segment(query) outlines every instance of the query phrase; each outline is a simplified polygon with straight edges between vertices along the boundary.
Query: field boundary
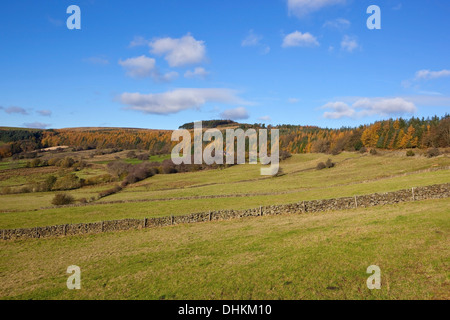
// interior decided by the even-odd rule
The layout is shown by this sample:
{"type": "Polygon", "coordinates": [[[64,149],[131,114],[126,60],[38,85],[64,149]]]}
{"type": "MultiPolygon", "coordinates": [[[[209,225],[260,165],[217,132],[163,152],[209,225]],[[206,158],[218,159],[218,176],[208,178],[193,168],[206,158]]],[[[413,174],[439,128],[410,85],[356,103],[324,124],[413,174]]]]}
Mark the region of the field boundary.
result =
{"type": "Polygon", "coordinates": [[[229,220],[238,218],[288,214],[296,214],[354,209],[430,199],[440,199],[450,197],[450,183],[434,185],[401,190],[397,191],[331,199],[313,200],[281,205],[261,206],[257,208],[242,210],[220,210],[182,215],[176,215],[154,218],[132,219],[113,220],[89,223],[69,224],[41,227],[17,229],[8,229],[0,230],[2,240],[35,239],[91,234],[97,234],[107,232],[160,227],[182,224],[229,220]]]}

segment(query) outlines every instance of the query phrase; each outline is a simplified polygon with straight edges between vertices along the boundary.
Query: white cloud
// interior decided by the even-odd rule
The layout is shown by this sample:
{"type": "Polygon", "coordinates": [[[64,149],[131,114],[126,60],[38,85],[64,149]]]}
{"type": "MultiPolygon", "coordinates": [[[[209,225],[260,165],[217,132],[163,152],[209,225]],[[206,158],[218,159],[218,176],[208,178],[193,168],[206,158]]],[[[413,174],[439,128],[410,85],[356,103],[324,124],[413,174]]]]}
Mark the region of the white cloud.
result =
{"type": "Polygon", "coordinates": [[[241,43],[241,44],[243,47],[254,46],[258,46],[263,37],[260,35],[255,34],[253,30],[250,30],[247,36],[241,43]]]}
{"type": "Polygon", "coordinates": [[[123,61],[119,59],[119,64],[124,67],[130,77],[140,78],[152,76],[154,74],[155,70],[156,63],[155,59],[147,57],[144,55],[141,56],[127,59],[123,61]]]}
{"type": "Polygon", "coordinates": [[[324,117],[330,119],[339,119],[344,117],[357,118],[368,116],[380,115],[381,116],[387,116],[407,114],[414,114],[417,110],[417,109],[414,103],[403,98],[398,97],[396,98],[360,98],[351,105],[340,101],[328,103],[321,107],[321,109],[329,109],[332,111],[328,111],[323,114],[324,117]]]}
{"type": "Polygon", "coordinates": [[[43,123],[39,122],[35,122],[31,123],[24,123],[23,125],[28,128],[40,129],[44,129],[50,126],[50,124],[43,123]]]}
{"type": "Polygon", "coordinates": [[[123,61],[119,59],[119,64],[124,67],[128,76],[135,78],[141,78],[150,77],[157,81],[167,82],[176,79],[179,75],[177,72],[173,71],[163,74],[162,75],[156,67],[156,63],[155,59],[147,57],[144,55],[141,56],[127,59],[123,61]]]}
{"type": "Polygon", "coordinates": [[[221,118],[225,119],[234,120],[241,120],[248,119],[249,117],[248,111],[243,107],[237,107],[239,108],[230,109],[226,110],[220,114],[221,118]]]}
{"type": "Polygon", "coordinates": [[[258,120],[266,122],[271,121],[271,117],[269,116],[262,116],[258,118],[258,120]]]}
{"type": "Polygon", "coordinates": [[[449,77],[450,75],[450,70],[442,69],[444,70],[439,71],[423,70],[417,71],[415,77],[415,79],[416,81],[421,80],[431,80],[440,78],[445,77],[449,77]]]}
{"type": "Polygon", "coordinates": [[[215,88],[182,88],[162,93],[152,94],[130,93],[123,93],[119,98],[121,103],[128,105],[128,109],[139,111],[150,114],[155,114],[164,115],[177,113],[184,110],[193,109],[199,109],[205,104],[210,102],[219,103],[224,103],[239,104],[248,103],[238,97],[235,91],[229,89],[215,88]]]}
{"type": "Polygon", "coordinates": [[[129,47],[133,47],[144,46],[148,45],[151,42],[141,36],[135,36],[131,42],[130,41],[129,47]]]}
{"type": "Polygon", "coordinates": [[[343,117],[354,117],[356,112],[347,104],[343,102],[331,102],[326,104],[321,108],[326,109],[330,109],[333,111],[328,111],[323,114],[324,118],[333,119],[339,119],[343,117]]]}
{"type": "Polygon", "coordinates": [[[297,98],[289,98],[288,101],[288,103],[294,104],[299,102],[300,100],[297,98]]]}
{"type": "Polygon", "coordinates": [[[203,67],[198,67],[193,70],[194,71],[189,70],[185,72],[184,77],[187,78],[199,78],[203,79],[207,77],[209,74],[208,70],[207,72],[203,67]]]}
{"type": "Polygon", "coordinates": [[[309,32],[304,33],[297,31],[296,31],[289,34],[284,37],[282,47],[286,48],[287,47],[300,47],[298,46],[307,47],[317,46],[320,44],[319,43],[316,38],[312,34],[308,33],[309,32]]]}
{"type": "Polygon", "coordinates": [[[311,13],[319,10],[325,7],[334,5],[339,4],[344,4],[347,0],[287,0],[289,14],[292,14],[300,18],[311,13]]]}
{"type": "Polygon", "coordinates": [[[346,34],[341,42],[341,49],[348,52],[352,52],[356,49],[359,48],[359,45],[356,38],[355,37],[351,37],[347,35],[346,34]]]}
{"type": "Polygon", "coordinates": [[[241,46],[244,47],[259,47],[260,49],[260,54],[264,55],[269,53],[271,48],[267,45],[262,42],[263,36],[256,34],[255,34],[253,30],[250,30],[246,38],[241,42],[241,46]]]}
{"type": "Polygon", "coordinates": [[[36,112],[42,116],[46,116],[50,117],[52,114],[53,113],[49,110],[39,110],[36,112]]]}
{"type": "Polygon", "coordinates": [[[326,21],[323,26],[324,27],[332,28],[340,30],[347,29],[349,26],[350,28],[351,23],[349,20],[342,18],[338,18],[338,19],[326,21]]]}
{"type": "Polygon", "coordinates": [[[188,33],[188,34],[180,38],[171,38],[169,37],[157,39],[149,43],[152,53],[165,56],[165,59],[171,67],[177,67],[192,64],[198,64],[205,60],[206,56],[206,49],[204,41],[198,41],[188,33]]]}

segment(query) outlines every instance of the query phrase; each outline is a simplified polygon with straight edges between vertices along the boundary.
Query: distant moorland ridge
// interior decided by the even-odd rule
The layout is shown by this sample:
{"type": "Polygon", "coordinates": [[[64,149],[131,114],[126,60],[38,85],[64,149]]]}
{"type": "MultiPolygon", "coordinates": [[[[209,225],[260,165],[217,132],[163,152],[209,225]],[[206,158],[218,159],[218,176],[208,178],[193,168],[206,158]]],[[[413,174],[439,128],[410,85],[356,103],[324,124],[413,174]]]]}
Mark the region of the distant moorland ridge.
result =
{"type": "MultiPolygon", "coordinates": [[[[379,121],[369,125],[363,125],[354,128],[346,127],[335,129],[322,128],[314,126],[287,125],[267,126],[259,123],[251,124],[240,124],[230,120],[211,120],[203,122],[203,128],[218,128],[222,130],[226,128],[259,129],[265,128],[269,129],[275,128],[280,130],[280,144],[281,150],[293,153],[308,153],[313,152],[336,153],[343,151],[354,151],[363,148],[377,148],[393,150],[411,148],[441,148],[450,147],[450,114],[442,117],[401,119],[402,118],[379,121]]],[[[33,129],[0,127],[0,157],[4,158],[20,153],[58,146],[68,146],[83,149],[115,148],[148,150],[152,154],[169,154],[175,142],[171,141],[171,130],[140,129],[136,128],[102,128],[98,127],[55,129],[33,129]]],[[[194,123],[186,123],[179,128],[192,129],[194,123]]]]}

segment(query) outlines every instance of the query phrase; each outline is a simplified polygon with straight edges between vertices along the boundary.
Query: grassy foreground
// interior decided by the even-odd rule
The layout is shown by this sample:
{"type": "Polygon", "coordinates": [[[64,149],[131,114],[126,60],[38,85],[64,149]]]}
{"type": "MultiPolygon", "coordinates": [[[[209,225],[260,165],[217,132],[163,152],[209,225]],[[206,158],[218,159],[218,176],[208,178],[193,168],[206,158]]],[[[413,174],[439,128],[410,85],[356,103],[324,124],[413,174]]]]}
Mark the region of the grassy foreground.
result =
{"type": "Polygon", "coordinates": [[[450,299],[450,198],[337,212],[254,218],[152,229],[67,238],[5,242],[0,242],[0,299],[249,299],[450,299]],[[369,265],[378,265],[381,269],[382,290],[369,290],[366,286],[366,270],[369,265]],[[67,267],[73,264],[81,267],[82,290],[66,289],[67,267]]]}

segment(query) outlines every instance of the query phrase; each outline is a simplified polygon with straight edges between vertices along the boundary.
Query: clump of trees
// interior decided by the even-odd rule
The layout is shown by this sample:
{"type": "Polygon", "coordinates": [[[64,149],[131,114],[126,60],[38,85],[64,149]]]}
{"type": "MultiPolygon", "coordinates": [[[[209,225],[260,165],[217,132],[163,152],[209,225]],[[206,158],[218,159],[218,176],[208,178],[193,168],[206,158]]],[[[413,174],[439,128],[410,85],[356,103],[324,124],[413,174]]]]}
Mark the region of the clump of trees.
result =
{"type": "Polygon", "coordinates": [[[335,166],[335,162],[334,164],[331,159],[328,159],[325,163],[323,162],[319,162],[316,167],[317,170],[322,170],[326,168],[333,168],[335,166]]]}

